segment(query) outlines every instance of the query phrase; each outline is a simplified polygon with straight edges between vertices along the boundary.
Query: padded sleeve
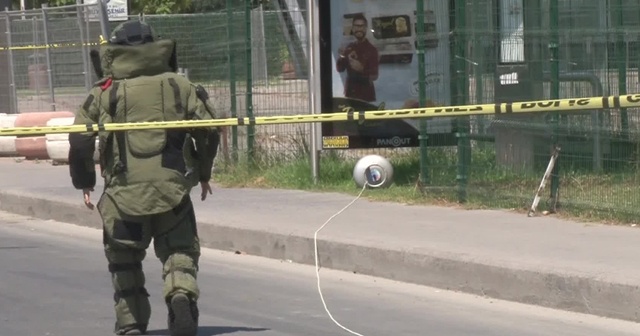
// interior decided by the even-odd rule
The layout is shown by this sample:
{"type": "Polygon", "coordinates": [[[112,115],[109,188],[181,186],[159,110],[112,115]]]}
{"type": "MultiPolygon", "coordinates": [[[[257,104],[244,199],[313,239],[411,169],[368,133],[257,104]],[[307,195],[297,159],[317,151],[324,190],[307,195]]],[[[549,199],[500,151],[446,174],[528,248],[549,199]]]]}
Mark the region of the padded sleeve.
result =
{"type": "MultiPolygon", "coordinates": [[[[91,188],[95,187],[96,181],[96,177],[95,164],[93,158],[95,150],[95,145],[97,134],[94,132],[86,133],[70,133],[68,138],[70,147],[68,156],[70,173],[73,186],[77,189],[91,188]]],[[[81,107],[77,110],[75,115],[74,124],[93,124],[99,122],[99,110],[96,103],[96,97],[100,92],[96,90],[92,90],[81,107]]]]}
{"type": "MultiPolygon", "coordinates": [[[[220,141],[220,134],[217,127],[198,127],[190,131],[195,141],[199,160],[199,173],[200,171],[199,181],[210,181],[213,167],[213,162],[216,157],[220,141]]],[[[216,119],[216,113],[209,99],[208,94],[204,88],[200,85],[191,85],[190,98],[189,106],[192,107],[189,112],[189,119],[194,120],[211,120],[216,119]]]]}

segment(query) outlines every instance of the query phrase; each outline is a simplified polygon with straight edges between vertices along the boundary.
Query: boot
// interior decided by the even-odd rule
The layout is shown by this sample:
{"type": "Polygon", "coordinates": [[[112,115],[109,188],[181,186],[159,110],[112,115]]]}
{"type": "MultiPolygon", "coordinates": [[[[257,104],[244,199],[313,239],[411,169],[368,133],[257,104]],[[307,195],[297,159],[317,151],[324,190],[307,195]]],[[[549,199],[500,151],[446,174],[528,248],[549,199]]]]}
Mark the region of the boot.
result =
{"type": "Polygon", "coordinates": [[[123,327],[118,327],[116,323],[116,326],[115,335],[146,335],[146,327],[144,326],[135,325],[123,327]]]}
{"type": "Polygon", "coordinates": [[[168,327],[171,336],[197,336],[199,314],[196,302],[191,300],[186,294],[176,294],[169,300],[168,327]]]}

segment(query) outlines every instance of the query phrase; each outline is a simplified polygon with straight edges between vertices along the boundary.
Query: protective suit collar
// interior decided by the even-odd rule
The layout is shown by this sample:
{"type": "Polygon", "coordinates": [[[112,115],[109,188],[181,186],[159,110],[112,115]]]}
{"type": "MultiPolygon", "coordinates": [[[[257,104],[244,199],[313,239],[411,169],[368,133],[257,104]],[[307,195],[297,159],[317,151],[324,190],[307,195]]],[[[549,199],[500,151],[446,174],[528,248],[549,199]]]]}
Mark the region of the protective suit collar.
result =
{"type": "Polygon", "coordinates": [[[117,45],[106,44],[100,47],[100,56],[101,68],[104,77],[111,77],[114,79],[121,79],[134,78],[140,76],[150,76],[168,72],[177,72],[176,49],[176,42],[173,40],[160,40],[160,41],[133,46],[117,45]]]}

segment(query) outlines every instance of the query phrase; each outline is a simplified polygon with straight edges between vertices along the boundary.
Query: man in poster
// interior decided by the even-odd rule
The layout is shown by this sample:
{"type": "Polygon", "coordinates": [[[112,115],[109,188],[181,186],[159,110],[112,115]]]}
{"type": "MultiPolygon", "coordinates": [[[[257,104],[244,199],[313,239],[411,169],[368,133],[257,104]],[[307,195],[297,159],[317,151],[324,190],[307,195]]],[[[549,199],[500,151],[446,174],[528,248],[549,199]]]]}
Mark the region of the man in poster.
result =
{"type": "Polygon", "coordinates": [[[361,14],[355,14],[352,19],[352,24],[351,33],[356,39],[356,41],[349,43],[346,48],[340,48],[338,52],[338,59],[336,63],[336,68],[338,72],[342,72],[347,71],[347,76],[345,84],[345,97],[358,99],[369,102],[376,101],[376,93],[374,81],[378,79],[379,57],[377,48],[370,43],[366,36],[368,25],[367,19],[361,14]]]}
{"type": "MultiPolygon", "coordinates": [[[[381,0],[326,0],[320,4],[320,16],[324,18],[330,12],[330,18],[323,38],[330,42],[323,49],[323,59],[330,62],[321,62],[322,83],[330,78],[332,84],[323,91],[323,110],[330,112],[351,112],[416,108],[420,106],[419,78],[419,57],[424,57],[425,63],[424,77],[425,81],[426,106],[446,106],[450,104],[450,96],[449,1],[427,0],[424,11],[424,53],[418,53],[417,14],[415,0],[397,0],[392,2],[381,0]]],[[[418,147],[420,134],[417,119],[387,119],[381,120],[322,123],[323,148],[349,148],[418,147]]],[[[427,124],[428,141],[433,144],[443,145],[455,143],[452,120],[448,117],[431,118],[427,124]]]]}

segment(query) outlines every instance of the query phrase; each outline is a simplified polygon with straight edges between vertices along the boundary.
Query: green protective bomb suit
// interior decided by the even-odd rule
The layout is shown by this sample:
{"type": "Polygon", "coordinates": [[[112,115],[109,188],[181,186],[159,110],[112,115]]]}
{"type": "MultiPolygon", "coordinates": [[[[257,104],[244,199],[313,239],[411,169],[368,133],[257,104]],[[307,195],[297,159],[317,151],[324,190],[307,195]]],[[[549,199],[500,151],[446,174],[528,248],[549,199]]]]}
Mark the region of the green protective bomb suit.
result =
{"type": "MultiPolygon", "coordinates": [[[[97,136],[99,140],[100,166],[105,188],[96,206],[103,221],[103,243],[115,293],[116,335],[144,334],[149,322],[151,311],[142,263],[152,239],[156,255],[163,264],[163,294],[169,310],[169,328],[173,335],[195,335],[196,330],[173,332],[171,324],[177,313],[172,311],[171,299],[178,294],[189,299],[188,306],[197,326],[197,302],[199,295],[197,276],[200,248],[190,191],[201,181],[209,182],[219,143],[218,128],[160,129],[109,132],[98,129],[96,133],[73,133],[69,135],[70,149],[69,153],[70,175],[75,189],[92,189],[96,182],[96,165],[93,159],[97,136]]],[[[99,53],[100,64],[94,66],[102,79],[91,89],[86,100],[76,113],[75,124],[194,120],[216,118],[204,88],[195,85],[176,73],[176,42],[171,40],[158,40],[149,26],[138,21],[130,21],[116,27],[108,43],[101,46],[99,53]]]]}

